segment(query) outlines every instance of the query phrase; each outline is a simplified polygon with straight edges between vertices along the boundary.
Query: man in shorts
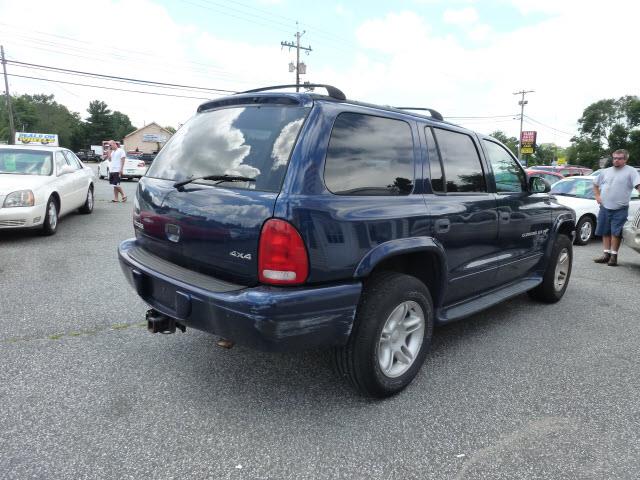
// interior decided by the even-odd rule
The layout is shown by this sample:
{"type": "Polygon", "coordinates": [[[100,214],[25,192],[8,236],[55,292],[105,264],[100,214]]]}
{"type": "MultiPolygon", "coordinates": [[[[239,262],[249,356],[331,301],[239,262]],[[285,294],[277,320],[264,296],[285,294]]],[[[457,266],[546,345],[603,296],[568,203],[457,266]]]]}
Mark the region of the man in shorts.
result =
{"type": "Polygon", "coordinates": [[[110,150],[110,165],[109,182],[114,188],[114,200],[111,202],[118,203],[118,192],[122,197],[122,202],[126,202],[127,198],[120,184],[124,166],[125,158],[125,153],[123,149],[119,147],[118,143],[114,140],[109,140],[110,150]]]}
{"type": "Polygon", "coordinates": [[[640,192],[640,175],[635,168],[626,165],[629,155],[627,150],[621,149],[613,152],[612,157],[613,166],[606,169],[594,179],[594,188],[595,198],[600,206],[595,235],[602,236],[604,252],[602,256],[594,259],[594,262],[613,266],[617,266],[618,251],[621,241],[623,227],[627,219],[631,192],[634,187],[640,192]]]}

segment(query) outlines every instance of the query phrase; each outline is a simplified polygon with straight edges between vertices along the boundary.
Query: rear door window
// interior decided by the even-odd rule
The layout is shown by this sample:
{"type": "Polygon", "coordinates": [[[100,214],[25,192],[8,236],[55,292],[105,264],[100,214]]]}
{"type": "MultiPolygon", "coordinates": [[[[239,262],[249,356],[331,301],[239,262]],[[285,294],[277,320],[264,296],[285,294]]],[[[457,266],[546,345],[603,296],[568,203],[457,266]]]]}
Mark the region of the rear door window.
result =
{"type": "Polygon", "coordinates": [[[389,196],[410,194],[414,186],[414,161],[413,138],[410,125],[404,121],[355,113],[341,113],[337,118],[334,124],[327,152],[324,175],[325,184],[332,193],[340,195],[378,195],[389,196]]]}
{"type": "MultiPolygon", "coordinates": [[[[280,191],[292,149],[310,108],[293,106],[244,106],[219,109],[198,113],[177,131],[156,157],[146,176],[179,182],[194,177],[214,175],[232,175],[253,178],[256,182],[244,182],[224,183],[224,187],[245,188],[274,192],[280,191]]],[[[195,183],[220,183],[216,181],[199,180],[195,183]]]]}
{"type": "Polygon", "coordinates": [[[449,193],[487,192],[485,178],[478,151],[473,140],[469,135],[439,128],[434,128],[434,132],[442,158],[445,180],[445,191],[449,193]]]}

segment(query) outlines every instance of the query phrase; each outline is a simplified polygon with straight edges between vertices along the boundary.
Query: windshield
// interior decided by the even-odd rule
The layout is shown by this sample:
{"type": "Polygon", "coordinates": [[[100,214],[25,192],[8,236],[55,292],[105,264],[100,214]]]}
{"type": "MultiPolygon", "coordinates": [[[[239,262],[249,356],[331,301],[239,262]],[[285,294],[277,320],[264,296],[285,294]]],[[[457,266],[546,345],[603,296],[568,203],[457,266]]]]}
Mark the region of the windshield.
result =
{"type": "Polygon", "coordinates": [[[558,195],[564,195],[590,199],[595,199],[593,188],[593,179],[588,179],[581,178],[583,179],[575,179],[565,180],[555,183],[552,187],[550,193],[558,195]]]}
{"type": "Polygon", "coordinates": [[[47,151],[14,149],[0,149],[0,174],[42,175],[51,175],[52,171],[52,153],[47,151]]]}
{"type": "MultiPolygon", "coordinates": [[[[225,183],[225,186],[275,192],[280,190],[293,146],[309,108],[286,106],[245,106],[215,110],[197,114],[178,130],[157,156],[149,170],[147,176],[180,182],[195,177],[220,175],[239,176],[255,179],[255,182],[245,182],[225,183]]],[[[198,180],[193,183],[213,184],[212,180],[198,180]]]]}

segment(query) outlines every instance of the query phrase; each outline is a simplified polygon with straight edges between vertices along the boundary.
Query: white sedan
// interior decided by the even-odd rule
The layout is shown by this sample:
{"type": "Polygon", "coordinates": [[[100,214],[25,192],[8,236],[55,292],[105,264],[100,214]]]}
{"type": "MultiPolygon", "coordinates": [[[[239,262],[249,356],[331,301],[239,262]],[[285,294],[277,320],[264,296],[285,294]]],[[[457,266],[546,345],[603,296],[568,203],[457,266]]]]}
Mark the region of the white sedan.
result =
{"type": "MultiPolygon", "coordinates": [[[[554,195],[558,203],[572,208],[576,213],[576,230],[577,234],[574,243],[578,245],[586,245],[592,237],[595,231],[599,207],[596,201],[593,186],[594,176],[583,176],[581,177],[569,177],[554,184],[551,189],[550,194],[554,195]]],[[[640,197],[637,190],[633,189],[629,205],[629,214],[628,218],[632,219],[636,213],[640,208],[640,197]]]]}
{"type": "Polygon", "coordinates": [[[49,235],[56,233],[59,217],[77,209],[84,213],[91,213],[94,205],[94,175],[92,169],[84,165],[72,151],[58,147],[0,145],[0,229],[29,228],[40,228],[43,233],[49,235]]]}
{"type": "MultiPolygon", "coordinates": [[[[146,174],[148,167],[144,161],[138,158],[132,157],[126,157],[121,179],[127,179],[140,178],[146,174]]],[[[105,159],[99,164],[98,171],[98,175],[100,179],[106,178],[108,181],[110,170],[110,159],[105,159]]]]}

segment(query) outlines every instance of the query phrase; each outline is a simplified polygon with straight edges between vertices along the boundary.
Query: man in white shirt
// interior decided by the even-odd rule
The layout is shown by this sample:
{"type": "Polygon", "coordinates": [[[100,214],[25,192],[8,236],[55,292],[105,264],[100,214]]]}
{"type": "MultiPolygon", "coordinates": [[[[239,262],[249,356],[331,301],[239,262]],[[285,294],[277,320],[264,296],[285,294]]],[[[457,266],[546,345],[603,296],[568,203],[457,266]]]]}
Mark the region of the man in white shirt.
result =
{"type": "Polygon", "coordinates": [[[124,164],[126,155],[123,149],[119,147],[118,143],[114,140],[109,140],[110,150],[110,165],[109,182],[114,188],[114,200],[111,202],[118,203],[118,192],[122,197],[122,202],[126,202],[127,198],[121,186],[120,187],[121,176],[123,172],[124,164]]]}

